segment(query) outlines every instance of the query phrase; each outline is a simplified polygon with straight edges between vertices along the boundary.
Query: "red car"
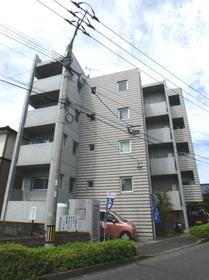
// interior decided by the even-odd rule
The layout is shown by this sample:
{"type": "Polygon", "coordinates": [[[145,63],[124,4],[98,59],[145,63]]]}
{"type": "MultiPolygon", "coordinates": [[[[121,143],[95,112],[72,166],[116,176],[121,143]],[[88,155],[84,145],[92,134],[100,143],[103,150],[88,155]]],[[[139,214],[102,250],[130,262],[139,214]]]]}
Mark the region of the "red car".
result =
{"type": "MultiPolygon", "coordinates": [[[[107,238],[120,238],[125,240],[129,240],[131,239],[135,240],[136,238],[136,230],[134,224],[125,220],[119,216],[119,215],[114,212],[110,212],[107,217],[106,230],[105,234],[107,238]]],[[[104,210],[100,210],[100,236],[102,240],[104,237],[104,220],[105,212],[104,210]]]]}

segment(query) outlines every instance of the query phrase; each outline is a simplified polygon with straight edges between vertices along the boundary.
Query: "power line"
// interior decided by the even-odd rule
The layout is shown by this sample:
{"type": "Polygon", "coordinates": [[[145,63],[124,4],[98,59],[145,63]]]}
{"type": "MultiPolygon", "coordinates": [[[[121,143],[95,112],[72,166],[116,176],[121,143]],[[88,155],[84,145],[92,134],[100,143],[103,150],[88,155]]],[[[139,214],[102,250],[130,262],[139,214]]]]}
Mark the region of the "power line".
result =
{"type": "MultiPolygon", "coordinates": [[[[148,58],[153,62],[159,66],[170,74],[177,79],[190,88],[207,99],[209,98],[201,92],[185,82],[184,80],[180,78],[175,74],[167,68],[155,60],[150,56],[138,48],[133,44],[125,38],[123,37],[115,31],[102,22],[96,18],[96,19],[89,13],[88,13],[91,17],[93,19],[100,23],[103,26],[125,42],[139,52],[148,58]]],[[[81,4],[86,3],[84,2],[77,3],[71,0],[70,0],[75,6],[83,11],[85,11],[86,10],[81,7],[81,4]]],[[[54,1],[58,3],[58,1],[54,0],[52,1],[54,1]]],[[[66,9],[66,7],[62,6],[62,7],[66,9]]]]}
{"type": "MultiPolygon", "coordinates": [[[[130,134],[129,132],[109,123],[106,121],[102,120],[98,118],[95,118],[95,119],[108,125],[112,127],[125,133],[129,133],[130,136],[130,134]]],[[[2,79],[0,79],[0,81],[11,85],[17,87],[21,89],[27,90],[28,89],[22,86],[18,85],[17,85],[13,83],[6,81],[2,79]]],[[[153,139],[159,141],[159,143],[165,143],[158,139],[159,138],[152,137],[144,133],[140,132],[141,133],[148,137],[153,139]]],[[[195,158],[185,154],[185,157],[188,157],[201,162],[204,163],[209,164],[209,162],[201,161],[203,160],[195,159],[195,158]]],[[[74,103],[74,105],[76,105],[83,108],[85,110],[92,112],[92,111],[78,104],[74,103]]],[[[40,94],[40,92],[37,92],[33,90],[30,92],[33,92],[37,94],[40,94]]],[[[135,135],[131,135],[138,138],[141,140],[142,139],[135,135]]],[[[203,156],[196,154],[195,154],[196,156],[201,157],[203,156]]],[[[103,117],[105,116],[100,115],[102,118],[107,119],[107,118],[103,117]]],[[[88,115],[89,114],[85,112],[81,112],[84,113],[86,115],[88,115]]],[[[73,102],[71,102],[72,106],[73,104],[73,102]]],[[[146,140],[144,137],[143,139],[146,141],[146,140]]],[[[207,158],[205,157],[204,157],[205,159],[207,158]]],[[[150,143],[149,141],[148,144],[150,143]]],[[[95,112],[94,114],[96,114],[95,112]]],[[[68,105],[69,107],[69,104],[68,105]]],[[[109,122],[109,119],[108,120],[109,122]]],[[[209,158],[208,159],[209,161],[209,158]]]]}
{"type": "MultiPolygon", "coordinates": [[[[90,126],[88,126],[82,122],[80,123],[88,129],[88,130],[92,132],[101,139],[109,145],[110,145],[115,148],[118,152],[118,145],[117,147],[113,144],[108,141],[97,133],[91,129],[88,127],[90,126]]],[[[135,157],[130,155],[131,154],[125,153],[122,154],[132,159],[136,160],[139,165],[140,161],[140,160],[135,157]]]]}
{"type": "MultiPolygon", "coordinates": [[[[98,43],[107,49],[115,55],[119,57],[130,64],[132,66],[142,72],[149,77],[153,79],[158,82],[158,80],[143,70],[141,70],[134,64],[129,61],[125,58],[118,54],[114,51],[95,38],[89,34],[88,33],[86,34],[86,32],[84,33],[82,29],[79,30],[83,32],[83,33],[89,36],[91,38],[98,43]]],[[[184,98],[194,105],[207,112],[208,113],[209,113],[208,109],[207,111],[204,107],[201,107],[197,104],[191,100],[184,96],[178,92],[178,94],[182,95],[184,98]]],[[[177,90],[169,88],[165,85],[164,85],[165,87],[171,91],[177,92],[175,91],[177,90]]],[[[184,90],[184,92],[185,92],[191,96],[193,98],[197,100],[193,95],[192,95],[184,90]]],[[[203,105],[208,107],[207,104],[204,103],[200,100],[198,100],[198,101],[202,103],[203,105]]],[[[54,10],[50,8],[46,5],[44,3],[44,6],[48,8],[53,11],[55,11],[54,10]]],[[[60,15],[58,16],[62,17],[65,21],[66,19],[60,15]]],[[[160,75],[156,70],[152,70],[152,71],[156,71],[157,74],[160,75]]],[[[70,1],[74,4],[77,2],[70,1]]],[[[144,64],[148,67],[150,67],[146,65],[147,64],[144,64]]],[[[170,81],[170,82],[174,84],[174,83],[170,81]]],[[[175,84],[177,87],[179,86],[175,84]]],[[[39,0],[36,1],[39,1],[41,3],[39,0]]],[[[89,14],[88,11],[87,13],[89,14]]],[[[71,24],[74,26],[72,23],[71,24]]],[[[126,49],[125,51],[127,52],[126,49]]],[[[137,57],[136,59],[138,60],[137,57]]],[[[93,29],[95,29],[94,27],[93,29]]]]}
{"type": "MultiPolygon", "coordinates": [[[[91,28],[106,39],[116,46],[121,49],[126,53],[144,65],[157,74],[163,78],[167,80],[174,85],[178,87],[178,85],[170,80],[153,68],[148,65],[131,53],[124,48],[122,47],[111,39],[87,22],[84,21],[87,26],[91,28]]],[[[200,100],[199,100],[191,94],[188,92],[184,90],[185,92],[193,98],[197,100],[204,105],[208,106],[206,104],[200,100]]],[[[62,5],[61,6],[70,13],[72,14],[79,19],[80,19],[80,17],[76,15],[77,14],[70,11],[62,5]]],[[[209,99],[207,96],[204,96],[208,101],[209,99]]],[[[54,1],[59,4],[56,0],[52,0],[54,1]]],[[[186,84],[188,87],[190,86],[186,84]]],[[[196,89],[191,88],[194,90],[196,89]]],[[[197,92],[200,94],[202,93],[197,92]]]]}
{"type": "Polygon", "coordinates": [[[28,42],[26,43],[31,44],[37,48],[44,50],[46,52],[50,53],[51,55],[60,59],[64,57],[63,56],[56,52],[45,47],[46,46],[41,45],[32,38],[23,33],[19,31],[14,29],[14,28],[4,24],[0,23],[1,28],[6,29],[7,32],[11,33],[17,37],[23,39],[21,40],[28,42]]]}
{"type": "Polygon", "coordinates": [[[20,51],[13,48],[1,42],[0,43],[1,45],[9,49],[10,49],[15,52],[21,55],[26,57],[27,58],[31,60],[32,60],[34,59],[29,56],[21,52],[20,51]]]}

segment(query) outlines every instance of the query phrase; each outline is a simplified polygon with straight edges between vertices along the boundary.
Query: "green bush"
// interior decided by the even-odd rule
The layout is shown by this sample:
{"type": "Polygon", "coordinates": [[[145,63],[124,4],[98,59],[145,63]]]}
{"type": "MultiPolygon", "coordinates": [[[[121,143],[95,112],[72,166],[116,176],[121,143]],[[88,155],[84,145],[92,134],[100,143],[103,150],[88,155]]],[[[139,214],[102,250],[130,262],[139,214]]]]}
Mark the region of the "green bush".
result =
{"type": "Polygon", "coordinates": [[[91,243],[93,242],[69,243],[65,245],[56,247],[48,247],[30,248],[16,244],[6,244],[0,245],[0,279],[4,280],[15,280],[32,279],[40,275],[73,269],[108,261],[126,258],[136,255],[136,249],[133,242],[124,240],[111,240],[111,241],[91,243]]]}
{"type": "Polygon", "coordinates": [[[189,232],[192,237],[199,238],[209,238],[209,224],[204,224],[202,225],[194,226],[190,228],[189,232]]]}

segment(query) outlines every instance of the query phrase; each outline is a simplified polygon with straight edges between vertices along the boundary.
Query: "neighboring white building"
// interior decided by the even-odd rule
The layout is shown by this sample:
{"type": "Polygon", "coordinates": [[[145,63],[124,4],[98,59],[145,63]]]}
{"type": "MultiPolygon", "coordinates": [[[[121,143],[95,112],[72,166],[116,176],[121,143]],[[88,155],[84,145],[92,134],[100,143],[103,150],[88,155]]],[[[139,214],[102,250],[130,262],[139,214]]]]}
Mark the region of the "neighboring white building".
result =
{"type": "MultiPolygon", "coordinates": [[[[34,109],[27,112],[26,120],[24,124],[23,137],[17,164],[16,175],[22,178],[22,188],[17,192],[15,184],[10,192],[5,214],[5,220],[28,221],[28,214],[31,206],[37,206],[37,221],[46,222],[46,202],[48,182],[52,182],[52,165],[57,159],[53,158],[53,152],[57,147],[58,143],[54,136],[56,128],[60,125],[58,121],[61,109],[65,109],[65,116],[63,120],[64,128],[61,145],[62,151],[59,180],[58,195],[58,202],[65,202],[71,198],[92,198],[99,199],[102,207],[105,207],[105,200],[107,192],[116,192],[114,210],[127,219],[135,223],[139,239],[152,239],[154,230],[152,220],[150,194],[159,191],[167,191],[170,198],[177,217],[183,219],[183,211],[185,204],[197,202],[202,200],[199,181],[184,103],[180,89],[167,91],[166,86],[162,83],[150,85],[142,88],[141,84],[140,73],[135,69],[89,79],[85,82],[85,75],[69,75],[64,78],[62,66],[57,62],[37,62],[33,89],[28,102],[34,109]],[[68,97],[64,100],[59,99],[64,87],[68,97]]],[[[78,72],[84,73],[74,57],[72,68],[78,72]]]]}
{"type": "MultiPolygon", "coordinates": [[[[0,127],[0,214],[1,212],[2,206],[4,198],[4,195],[6,187],[8,175],[10,167],[12,155],[14,147],[17,132],[8,126],[5,127],[0,127]]],[[[17,180],[15,184],[18,184],[17,180]]]]}

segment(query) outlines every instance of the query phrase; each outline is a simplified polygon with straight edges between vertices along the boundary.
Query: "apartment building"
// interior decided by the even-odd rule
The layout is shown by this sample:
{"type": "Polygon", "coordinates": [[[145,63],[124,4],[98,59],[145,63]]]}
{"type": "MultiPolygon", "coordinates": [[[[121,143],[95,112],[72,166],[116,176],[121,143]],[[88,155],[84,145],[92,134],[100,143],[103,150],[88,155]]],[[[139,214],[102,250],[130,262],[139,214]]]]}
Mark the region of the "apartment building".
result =
{"type": "MultiPolygon", "coordinates": [[[[18,221],[29,222],[29,215],[31,207],[36,207],[36,222],[46,222],[48,185],[52,180],[54,173],[53,164],[59,160],[54,153],[58,145],[58,135],[56,134],[60,126],[60,116],[61,112],[65,112],[64,124],[61,146],[61,155],[59,171],[59,179],[54,183],[58,184],[58,195],[57,202],[66,202],[70,198],[74,198],[75,179],[77,176],[77,170],[80,126],[78,120],[78,111],[72,110],[66,103],[68,99],[80,105],[82,100],[80,91],[83,85],[81,79],[77,79],[77,75],[65,74],[62,65],[56,61],[49,61],[43,62],[36,56],[31,74],[30,84],[32,89],[28,94],[28,99],[25,103],[25,107],[23,111],[26,115],[25,120],[21,119],[23,128],[18,159],[15,165],[15,177],[14,181],[7,185],[7,197],[5,197],[4,212],[2,218],[9,221],[18,221]],[[65,89],[66,98],[65,102],[61,98],[61,93],[65,89]],[[22,186],[16,184],[17,178],[19,182],[22,186]]],[[[74,70],[82,74],[83,72],[75,57],[72,66],[74,70]]]]}
{"type": "Polygon", "coordinates": [[[53,177],[53,164],[60,160],[58,195],[57,202],[65,202],[70,198],[76,198],[80,199],[93,198],[100,200],[101,209],[105,207],[106,192],[114,192],[116,196],[113,210],[128,220],[134,222],[140,239],[152,239],[154,235],[150,195],[159,191],[167,192],[173,207],[174,219],[180,219],[186,224],[186,205],[197,202],[202,200],[199,181],[184,103],[180,89],[168,90],[165,83],[154,84],[142,87],[139,71],[135,69],[89,79],[86,84],[82,69],[74,57],[72,68],[81,74],[68,75],[64,74],[62,65],[57,62],[36,62],[34,66],[35,74],[31,81],[33,89],[29,97],[29,104],[33,109],[27,111],[23,129],[23,135],[16,167],[16,177],[21,178],[21,188],[14,184],[5,203],[5,220],[27,221],[30,207],[37,207],[37,216],[36,221],[46,222],[47,193],[53,177]],[[64,111],[63,130],[58,130],[61,111],[64,111]],[[61,149],[61,158],[55,157],[53,152],[59,145],[61,149]],[[61,94],[64,88],[66,92],[66,99],[62,101],[61,94]],[[62,131],[62,141],[58,142],[59,131],[62,131]]]}
{"type": "Polygon", "coordinates": [[[10,167],[12,155],[15,143],[16,135],[16,131],[12,129],[8,126],[4,127],[0,127],[0,214],[1,212],[2,207],[7,181],[8,175],[10,167]]]}

